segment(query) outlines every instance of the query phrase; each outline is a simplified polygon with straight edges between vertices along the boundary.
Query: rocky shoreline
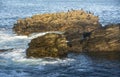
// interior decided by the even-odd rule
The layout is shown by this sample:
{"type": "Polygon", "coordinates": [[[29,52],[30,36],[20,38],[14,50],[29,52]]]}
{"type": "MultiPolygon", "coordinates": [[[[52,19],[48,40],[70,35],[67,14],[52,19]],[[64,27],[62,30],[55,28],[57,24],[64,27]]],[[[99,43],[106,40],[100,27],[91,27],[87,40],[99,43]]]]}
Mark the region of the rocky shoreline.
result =
{"type": "Polygon", "coordinates": [[[56,13],[46,14],[35,15],[29,18],[21,19],[20,18],[14,26],[13,29],[18,35],[28,35],[32,33],[46,32],[49,31],[59,31],[63,32],[63,34],[51,33],[49,33],[43,36],[32,39],[30,43],[29,42],[29,47],[26,51],[27,58],[28,57],[33,57],[37,58],[46,57],[57,57],[61,58],[62,57],[66,57],[68,53],[72,53],[89,52],[119,52],[120,50],[120,24],[110,24],[103,27],[102,26],[99,22],[99,20],[98,16],[94,16],[93,14],[85,12],[82,10],[72,10],[72,11],[56,13]]]}
{"type": "Polygon", "coordinates": [[[75,29],[75,31],[77,27],[80,32],[87,31],[91,31],[97,28],[98,27],[102,26],[101,25],[99,22],[99,18],[98,17],[93,15],[94,14],[84,12],[83,10],[72,10],[74,11],[63,12],[57,13],[45,14],[33,15],[33,16],[28,18],[22,19],[17,20],[17,22],[18,23],[14,24],[13,30],[19,35],[28,35],[32,33],[44,32],[49,31],[62,31],[64,32],[70,29],[75,29]]]}

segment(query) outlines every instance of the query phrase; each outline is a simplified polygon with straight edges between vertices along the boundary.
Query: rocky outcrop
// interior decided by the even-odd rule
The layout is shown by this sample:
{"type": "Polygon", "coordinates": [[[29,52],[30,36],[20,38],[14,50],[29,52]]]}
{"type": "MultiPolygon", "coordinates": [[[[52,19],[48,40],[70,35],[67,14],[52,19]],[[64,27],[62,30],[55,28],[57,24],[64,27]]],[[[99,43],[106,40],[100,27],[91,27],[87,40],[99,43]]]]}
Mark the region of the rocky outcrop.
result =
{"type": "Polygon", "coordinates": [[[49,33],[43,36],[40,36],[32,40],[29,44],[29,48],[28,48],[26,53],[27,57],[33,57],[37,58],[48,57],[60,57],[58,58],[66,57],[68,52],[67,48],[68,50],[67,41],[64,35],[60,34],[53,33],[49,33]]]}
{"type": "Polygon", "coordinates": [[[68,53],[72,52],[76,53],[85,52],[109,52],[120,51],[120,24],[113,24],[107,25],[104,27],[103,28],[99,22],[99,18],[90,13],[85,12],[82,10],[72,10],[72,11],[56,13],[47,14],[43,14],[35,15],[29,18],[21,19],[20,18],[14,26],[13,29],[18,35],[28,35],[32,33],[55,31],[60,31],[64,34],[50,33],[49,33],[45,35],[34,39],[29,43],[29,48],[28,48],[26,53],[27,55],[27,57],[33,57],[37,58],[42,57],[65,57],[68,53]]]}
{"type": "Polygon", "coordinates": [[[85,32],[89,32],[101,26],[100,22],[99,24],[99,19],[98,17],[93,15],[93,14],[85,12],[82,10],[73,10],[71,11],[65,12],[55,13],[47,14],[43,14],[35,15],[29,18],[21,19],[18,20],[16,24],[14,24],[13,30],[19,35],[28,35],[32,33],[42,32],[51,31],[61,31],[65,32],[71,30],[71,29],[74,30],[72,29],[76,30],[76,29],[81,32],[81,33],[85,31],[85,32]]]}
{"type": "MultiPolygon", "coordinates": [[[[68,47],[70,53],[71,52],[79,53],[83,51],[83,45],[81,41],[83,38],[82,36],[83,32],[82,28],[74,27],[72,27],[68,29],[67,30],[64,34],[68,42],[68,44],[67,42],[69,49],[68,47]]],[[[79,27],[81,27],[80,25],[79,27]]]]}
{"type": "Polygon", "coordinates": [[[74,52],[72,53],[88,52],[92,52],[90,53],[95,52],[120,52],[120,24],[110,24],[112,25],[108,25],[104,27],[101,27],[90,32],[84,32],[82,33],[78,31],[73,28],[73,32],[72,30],[64,33],[63,35],[59,34],[53,34],[55,33],[47,34],[46,35],[33,39],[29,45],[29,48],[27,50],[27,56],[29,57],[33,56],[31,57],[64,57],[69,53],[74,52]]]}
{"type": "Polygon", "coordinates": [[[90,32],[85,32],[81,33],[78,31],[74,31],[74,29],[72,33],[72,29],[68,34],[67,32],[67,39],[69,40],[68,44],[69,48],[70,51],[75,52],[109,52],[120,51],[120,24],[110,24],[112,25],[107,25],[104,27],[100,27],[90,32]]]}
{"type": "Polygon", "coordinates": [[[104,27],[95,31],[91,34],[91,37],[88,41],[87,39],[86,48],[84,48],[88,51],[93,51],[98,52],[98,51],[102,52],[106,51],[104,52],[108,51],[112,51],[110,52],[115,51],[120,51],[120,24],[110,24],[112,25],[107,25],[104,27]]]}

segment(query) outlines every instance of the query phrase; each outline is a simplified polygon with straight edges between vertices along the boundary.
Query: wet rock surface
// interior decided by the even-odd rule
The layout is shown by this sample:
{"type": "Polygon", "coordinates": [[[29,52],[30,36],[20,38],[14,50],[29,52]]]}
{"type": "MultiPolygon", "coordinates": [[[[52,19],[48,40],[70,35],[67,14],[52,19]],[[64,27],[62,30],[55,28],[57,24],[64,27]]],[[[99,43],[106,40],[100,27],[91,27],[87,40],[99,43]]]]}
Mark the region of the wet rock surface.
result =
{"type": "Polygon", "coordinates": [[[61,34],[49,33],[43,36],[38,37],[32,40],[30,44],[29,43],[29,48],[28,48],[26,53],[27,57],[33,57],[37,58],[48,57],[60,57],[58,58],[66,57],[68,52],[67,48],[68,48],[67,44],[66,40],[67,41],[64,35],[61,34]]]}

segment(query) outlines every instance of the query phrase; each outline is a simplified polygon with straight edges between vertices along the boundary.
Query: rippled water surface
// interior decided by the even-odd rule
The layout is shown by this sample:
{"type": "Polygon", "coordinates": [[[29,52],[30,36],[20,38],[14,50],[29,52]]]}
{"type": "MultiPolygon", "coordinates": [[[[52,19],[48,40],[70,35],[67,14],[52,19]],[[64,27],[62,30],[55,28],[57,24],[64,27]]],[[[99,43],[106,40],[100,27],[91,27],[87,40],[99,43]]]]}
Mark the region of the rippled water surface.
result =
{"type": "MultiPolygon", "coordinates": [[[[35,59],[27,59],[25,53],[28,44],[32,38],[36,37],[36,35],[28,36],[30,37],[24,36],[17,36],[12,30],[13,25],[16,21],[18,18],[22,18],[29,17],[35,14],[44,13],[50,13],[54,12],[67,11],[73,9],[84,9],[84,10],[93,12],[96,15],[100,17],[100,21],[104,27],[105,24],[114,23],[120,23],[120,0],[0,0],[0,49],[6,49],[13,48],[13,50],[9,50],[8,52],[0,53],[0,77],[120,77],[120,53],[112,53],[108,54],[104,53],[103,54],[91,53],[93,54],[84,53],[76,55],[77,54],[70,54],[69,53],[68,58],[62,59],[45,58],[35,59]]],[[[45,33],[41,33],[37,35],[42,35],[45,33]]]]}

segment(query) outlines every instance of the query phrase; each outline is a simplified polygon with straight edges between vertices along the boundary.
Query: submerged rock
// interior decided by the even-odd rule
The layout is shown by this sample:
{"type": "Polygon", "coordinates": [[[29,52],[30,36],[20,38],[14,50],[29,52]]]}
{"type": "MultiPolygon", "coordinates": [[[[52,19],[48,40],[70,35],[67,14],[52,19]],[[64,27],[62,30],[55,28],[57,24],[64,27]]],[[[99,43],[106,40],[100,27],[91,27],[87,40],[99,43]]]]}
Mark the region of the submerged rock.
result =
{"type": "Polygon", "coordinates": [[[38,37],[34,39],[32,39],[32,40],[29,44],[29,48],[28,48],[26,53],[27,57],[33,57],[37,58],[48,57],[57,57],[61,58],[62,57],[66,57],[68,52],[67,48],[68,50],[67,42],[65,41],[67,41],[64,35],[60,34],[53,33],[49,33],[43,36],[38,37]]]}
{"type": "Polygon", "coordinates": [[[114,51],[112,52],[85,52],[86,55],[91,57],[93,59],[102,59],[102,60],[104,59],[113,60],[111,61],[115,60],[119,60],[120,62],[120,52],[118,51],[114,51]]]}
{"type": "Polygon", "coordinates": [[[80,32],[87,31],[91,31],[97,28],[98,27],[102,26],[101,25],[99,22],[99,18],[98,17],[93,15],[94,14],[84,12],[83,10],[73,10],[71,11],[65,12],[55,13],[47,14],[43,14],[35,15],[29,18],[21,19],[18,20],[16,24],[14,24],[13,30],[19,35],[28,35],[32,33],[40,32],[53,31],[61,31],[65,32],[71,29],[73,30],[75,27],[75,31],[77,27],[80,32]]]}
{"type": "Polygon", "coordinates": [[[13,50],[13,48],[9,48],[11,49],[0,49],[0,52],[4,52],[13,50]]]}

